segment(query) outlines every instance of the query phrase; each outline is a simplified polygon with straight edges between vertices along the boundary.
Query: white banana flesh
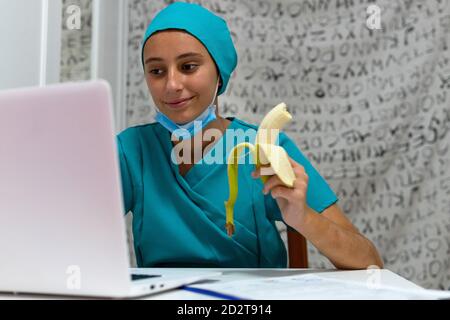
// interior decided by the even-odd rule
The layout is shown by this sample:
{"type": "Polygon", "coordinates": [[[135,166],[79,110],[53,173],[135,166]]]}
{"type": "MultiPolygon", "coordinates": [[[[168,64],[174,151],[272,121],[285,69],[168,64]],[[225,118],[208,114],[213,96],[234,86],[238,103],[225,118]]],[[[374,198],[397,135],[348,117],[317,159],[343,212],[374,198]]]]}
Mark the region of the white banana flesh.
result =
{"type": "Polygon", "coordinates": [[[236,201],[238,192],[238,163],[239,155],[245,148],[249,148],[255,158],[256,167],[260,169],[262,182],[265,182],[269,176],[276,174],[285,186],[289,187],[293,187],[295,179],[295,175],[291,166],[287,152],[281,147],[276,145],[278,138],[279,132],[292,118],[291,114],[287,111],[287,107],[285,103],[280,103],[267,113],[261,122],[256,135],[255,145],[246,142],[237,145],[232,149],[228,158],[228,164],[229,198],[225,203],[226,215],[226,228],[228,236],[232,236],[235,230],[233,219],[234,213],[234,205],[236,201]]]}

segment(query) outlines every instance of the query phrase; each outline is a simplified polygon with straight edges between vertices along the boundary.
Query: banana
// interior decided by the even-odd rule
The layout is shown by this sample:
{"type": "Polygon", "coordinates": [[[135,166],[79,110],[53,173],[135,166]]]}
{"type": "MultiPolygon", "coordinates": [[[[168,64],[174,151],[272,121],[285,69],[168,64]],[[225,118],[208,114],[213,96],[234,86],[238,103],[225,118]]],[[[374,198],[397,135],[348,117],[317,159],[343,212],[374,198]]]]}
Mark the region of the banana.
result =
{"type": "Polygon", "coordinates": [[[225,226],[228,236],[233,236],[235,229],[233,220],[234,210],[234,206],[237,198],[238,186],[238,161],[240,153],[246,148],[250,149],[255,161],[256,167],[260,168],[261,176],[261,180],[265,183],[270,175],[276,174],[285,185],[292,188],[296,177],[289,161],[287,152],[281,147],[276,145],[279,132],[292,117],[288,111],[285,103],[280,103],[267,113],[261,122],[256,134],[255,145],[246,142],[236,145],[231,151],[228,157],[228,165],[227,170],[229,186],[229,199],[225,201],[226,219],[226,224],[225,226]]]}

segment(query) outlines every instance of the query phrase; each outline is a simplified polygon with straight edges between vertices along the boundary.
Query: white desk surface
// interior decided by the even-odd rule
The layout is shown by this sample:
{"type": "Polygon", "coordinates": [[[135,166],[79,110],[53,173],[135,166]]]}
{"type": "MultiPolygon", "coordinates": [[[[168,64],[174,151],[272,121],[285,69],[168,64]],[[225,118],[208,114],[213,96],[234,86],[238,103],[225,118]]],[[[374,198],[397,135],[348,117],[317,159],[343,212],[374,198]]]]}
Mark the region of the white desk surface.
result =
{"type": "MultiPolygon", "coordinates": [[[[321,277],[326,277],[331,279],[350,280],[359,282],[365,284],[372,273],[367,270],[346,271],[307,269],[199,269],[197,270],[211,271],[209,270],[219,271],[223,273],[222,275],[211,279],[212,280],[217,280],[222,282],[240,280],[246,280],[262,278],[268,278],[288,276],[298,275],[308,273],[320,273],[321,277]]],[[[380,284],[388,286],[411,290],[423,289],[423,288],[386,269],[382,269],[380,275],[380,284]]],[[[173,291],[164,292],[145,298],[148,299],[181,300],[188,300],[215,299],[210,296],[203,295],[183,290],[171,290],[173,291]]]]}
{"type": "MultiPolygon", "coordinates": [[[[371,274],[368,270],[346,271],[309,269],[196,269],[207,271],[221,271],[222,275],[209,279],[223,282],[239,280],[244,280],[268,278],[288,276],[298,275],[308,273],[320,273],[320,277],[326,277],[332,279],[351,280],[363,283],[366,283],[371,274]]],[[[155,300],[209,300],[214,299],[213,297],[178,289],[168,291],[146,297],[143,299],[155,300]]],[[[410,290],[422,289],[421,287],[386,269],[382,269],[379,278],[380,284],[410,290]]],[[[17,295],[11,294],[0,294],[0,299],[59,299],[59,296],[53,296],[27,295],[21,294],[17,295]]],[[[154,273],[154,269],[148,269],[149,273],[154,273]]],[[[71,297],[60,297],[66,299],[71,297]]]]}

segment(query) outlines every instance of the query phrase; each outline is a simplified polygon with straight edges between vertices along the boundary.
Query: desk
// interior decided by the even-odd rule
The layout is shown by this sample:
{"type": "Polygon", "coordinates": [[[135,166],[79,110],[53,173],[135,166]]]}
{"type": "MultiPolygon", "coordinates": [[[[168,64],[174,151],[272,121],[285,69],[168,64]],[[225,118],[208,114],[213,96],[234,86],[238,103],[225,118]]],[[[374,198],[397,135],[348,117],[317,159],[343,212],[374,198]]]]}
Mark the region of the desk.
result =
{"type": "MultiPolygon", "coordinates": [[[[366,284],[371,274],[369,270],[346,271],[326,270],[304,269],[196,269],[207,271],[219,271],[223,274],[208,280],[218,281],[222,283],[231,281],[270,278],[299,275],[304,274],[320,274],[321,277],[325,277],[330,279],[345,280],[351,280],[366,284]]],[[[215,298],[209,296],[195,293],[180,289],[164,292],[146,297],[143,299],[154,300],[210,300],[215,298]]],[[[422,289],[421,287],[405,279],[386,269],[380,270],[379,279],[381,285],[395,287],[408,290],[413,290],[422,289]]],[[[26,295],[0,294],[0,299],[55,299],[55,296],[31,295],[26,295]]],[[[156,271],[148,268],[150,275],[156,271]]],[[[139,269],[141,274],[144,269],[139,269]]],[[[61,297],[66,299],[71,297],[61,297]]]]}
{"type": "MultiPolygon", "coordinates": [[[[222,282],[241,280],[268,278],[288,276],[299,275],[309,273],[320,274],[321,277],[326,277],[327,279],[350,280],[366,284],[370,276],[374,270],[339,271],[333,270],[298,269],[213,269],[215,271],[221,271],[223,275],[210,279],[222,282]]],[[[379,278],[381,286],[386,286],[395,287],[407,290],[413,290],[422,289],[421,287],[386,269],[381,269],[379,278]]],[[[147,297],[146,299],[183,300],[190,300],[215,299],[210,296],[194,293],[184,290],[177,290],[170,291],[147,297]]],[[[210,271],[211,269],[198,269],[201,270],[210,271]]]]}

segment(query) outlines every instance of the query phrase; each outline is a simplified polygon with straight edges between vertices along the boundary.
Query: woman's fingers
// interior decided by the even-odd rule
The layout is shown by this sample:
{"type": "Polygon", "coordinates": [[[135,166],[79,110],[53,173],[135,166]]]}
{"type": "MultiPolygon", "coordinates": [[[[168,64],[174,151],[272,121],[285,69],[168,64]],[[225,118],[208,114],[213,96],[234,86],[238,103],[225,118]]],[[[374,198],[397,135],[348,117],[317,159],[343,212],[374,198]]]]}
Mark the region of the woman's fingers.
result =
{"type": "MultiPolygon", "coordinates": [[[[263,192],[265,195],[271,191],[273,196],[273,189],[277,187],[278,188],[289,190],[299,190],[297,194],[293,195],[300,199],[306,191],[308,184],[308,176],[303,166],[299,164],[289,157],[290,164],[292,165],[293,170],[296,177],[293,188],[290,188],[284,185],[283,183],[277,175],[270,176],[264,185],[263,192]]],[[[257,168],[251,173],[252,177],[256,179],[261,177],[261,168],[257,168]]],[[[282,193],[287,197],[292,196],[292,191],[287,193],[282,193]]]]}
{"type": "Polygon", "coordinates": [[[283,182],[280,179],[277,175],[273,175],[268,179],[264,185],[263,189],[263,193],[266,194],[270,192],[271,192],[272,188],[276,187],[277,186],[284,186],[283,182]]]}
{"type": "Polygon", "coordinates": [[[276,186],[272,189],[271,193],[272,197],[276,199],[277,198],[283,198],[287,200],[289,202],[293,202],[296,198],[296,190],[291,188],[288,188],[284,186],[276,186]]]}
{"type": "Polygon", "coordinates": [[[270,168],[270,166],[259,166],[261,167],[257,167],[251,174],[253,178],[257,178],[261,177],[261,169],[268,168],[270,168]]]}
{"type": "Polygon", "coordinates": [[[298,163],[289,156],[288,157],[289,161],[292,167],[294,168],[301,165],[298,164],[298,163]]]}
{"type": "Polygon", "coordinates": [[[289,160],[292,166],[296,179],[295,183],[299,182],[299,180],[302,181],[308,181],[308,176],[303,166],[299,164],[291,158],[289,156],[289,160]]]}
{"type": "Polygon", "coordinates": [[[296,175],[297,177],[297,174],[301,174],[305,172],[304,167],[288,156],[289,161],[293,169],[294,173],[296,173],[296,175]]]}
{"type": "Polygon", "coordinates": [[[292,189],[294,188],[288,188],[284,186],[276,186],[272,189],[271,194],[273,198],[283,198],[292,203],[297,203],[298,201],[302,201],[300,202],[306,201],[306,188],[292,189]]]}

